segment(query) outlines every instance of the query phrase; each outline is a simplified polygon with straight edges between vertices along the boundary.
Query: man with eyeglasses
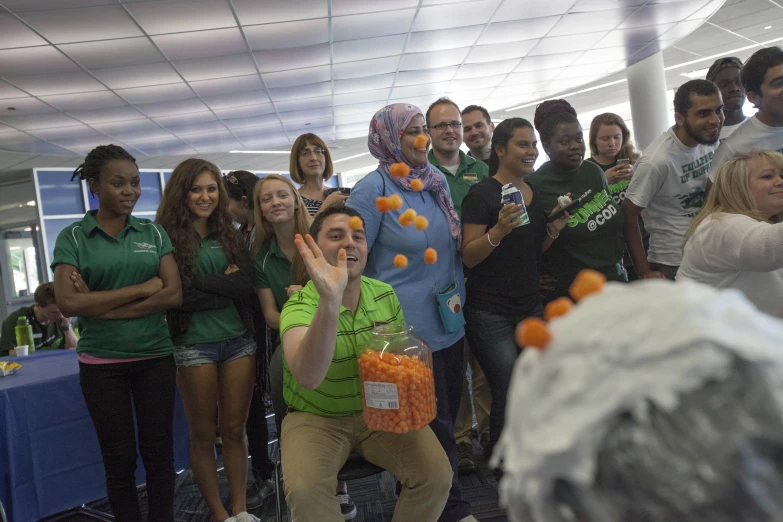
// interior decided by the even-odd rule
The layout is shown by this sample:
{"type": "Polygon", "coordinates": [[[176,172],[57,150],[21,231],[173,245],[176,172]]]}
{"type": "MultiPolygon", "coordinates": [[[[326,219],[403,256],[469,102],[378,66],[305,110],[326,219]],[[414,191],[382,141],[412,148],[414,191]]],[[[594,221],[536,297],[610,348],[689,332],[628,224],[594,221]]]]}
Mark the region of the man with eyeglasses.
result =
{"type": "Polygon", "coordinates": [[[444,97],[437,100],[428,107],[425,117],[431,138],[432,148],[427,155],[430,163],[440,169],[446,176],[454,206],[457,213],[461,218],[461,203],[472,185],[488,177],[488,167],[484,162],[468,156],[460,150],[463,139],[461,115],[458,105],[448,98],[444,97]]]}
{"type": "Polygon", "coordinates": [[[470,150],[468,156],[475,158],[487,163],[491,152],[491,142],[494,130],[494,123],[492,123],[490,115],[486,108],[476,105],[471,105],[462,110],[463,139],[465,144],[470,150]]]}

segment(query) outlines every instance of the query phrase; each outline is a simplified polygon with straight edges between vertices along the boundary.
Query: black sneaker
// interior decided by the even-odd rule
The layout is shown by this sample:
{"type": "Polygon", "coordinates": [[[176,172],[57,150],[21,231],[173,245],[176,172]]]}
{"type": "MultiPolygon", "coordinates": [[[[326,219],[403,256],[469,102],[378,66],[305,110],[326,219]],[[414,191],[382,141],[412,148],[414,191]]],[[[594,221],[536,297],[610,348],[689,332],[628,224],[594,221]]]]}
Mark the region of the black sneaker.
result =
{"type": "Polygon", "coordinates": [[[457,444],[457,450],[458,472],[461,473],[474,473],[477,469],[472,445],[468,443],[457,444]]]}
{"type": "Polygon", "coordinates": [[[246,490],[246,503],[247,509],[252,510],[256,509],[262,506],[265,500],[274,494],[275,489],[273,480],[270,479],[266,480],[261,478],[257,473],[253,472],[253,480],[246,490]]]}
{"type": "Polygon", "coordinates": [[[357,509],[350,497],[347,493],[338,493],[337,496],[340,502],[341,511],[345,521],[350,520],[356,517],[357,513],[357,509]]]}

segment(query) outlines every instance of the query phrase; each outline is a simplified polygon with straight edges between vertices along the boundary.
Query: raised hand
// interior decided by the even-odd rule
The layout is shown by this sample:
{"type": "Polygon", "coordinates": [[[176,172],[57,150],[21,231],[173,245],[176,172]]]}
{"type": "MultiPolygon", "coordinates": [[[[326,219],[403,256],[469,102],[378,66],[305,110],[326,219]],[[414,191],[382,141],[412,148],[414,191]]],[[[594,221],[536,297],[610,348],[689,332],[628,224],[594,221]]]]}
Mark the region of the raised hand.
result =
{"type": "Polygon", "coordinates": [[[341,301],[343,294],[348,282],[347,257],[344,249],[340,249],[337,256],[337,266],[333,265],[328,262],[312,237],[308,233],[303,240],[301,235],[297,234],[294,241],[303,260],[308,273],[316,289],[321,297],[341,301]]]}

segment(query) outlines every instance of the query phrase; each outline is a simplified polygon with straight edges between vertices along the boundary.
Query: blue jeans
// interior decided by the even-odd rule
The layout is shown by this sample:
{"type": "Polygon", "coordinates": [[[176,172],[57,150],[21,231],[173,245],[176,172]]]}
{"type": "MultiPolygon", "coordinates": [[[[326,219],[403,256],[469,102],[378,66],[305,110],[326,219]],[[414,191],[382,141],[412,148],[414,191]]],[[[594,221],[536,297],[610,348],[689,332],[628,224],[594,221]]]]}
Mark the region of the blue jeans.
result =
{"type": "Polygon", "coordinates": [[[527,314],[511,316],[500,315],[466,305],[464,310],[466,321],[466,335],[473,354],[484,372],[489,386],[492,399],[490,413],[490,441],[487,451],[491,453],[501,434],[504,425],[507,397],[515,363],[520,351],[515,339],[515,328],[520,321],[528,317],[543,317],[543,307],[540,305],[527,314]]]}
{"type": "Polygon", "coordinates": [[[174,355],[177,367],[186,366],[184,367],[199,366],[206,364],[211,364],[220,365],[245,356],[256,354],[256,344],[252,337],[248,335],[242,335],[242,336],[222,341],[180,346],[175,346],[174,355]]]}

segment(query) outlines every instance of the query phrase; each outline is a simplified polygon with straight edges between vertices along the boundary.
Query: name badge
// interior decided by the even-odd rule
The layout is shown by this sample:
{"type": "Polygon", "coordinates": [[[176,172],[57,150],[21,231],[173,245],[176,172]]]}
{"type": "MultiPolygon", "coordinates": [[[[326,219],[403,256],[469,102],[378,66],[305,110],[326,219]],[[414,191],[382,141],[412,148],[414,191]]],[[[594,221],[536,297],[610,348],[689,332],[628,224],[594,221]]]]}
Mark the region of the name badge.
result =
{"type": "Polygon", "coordinates": [[[473,173],[464,173],[463,175],[463,179],[470,182],[477,182],[478,178],[477,174],[473,173]]]}

